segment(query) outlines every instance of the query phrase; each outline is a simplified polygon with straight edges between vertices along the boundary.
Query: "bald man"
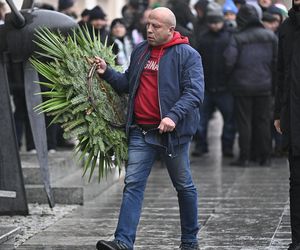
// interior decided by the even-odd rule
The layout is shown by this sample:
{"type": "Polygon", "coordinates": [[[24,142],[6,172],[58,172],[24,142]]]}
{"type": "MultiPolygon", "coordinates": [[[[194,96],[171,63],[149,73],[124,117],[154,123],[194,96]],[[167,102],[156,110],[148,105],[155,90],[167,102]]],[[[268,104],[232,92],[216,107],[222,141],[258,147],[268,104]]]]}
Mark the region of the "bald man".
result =
{"type": "MultiPolygon", "coordinates": [[[[125,73],[117,72],[107,65],[103,59],[97,57],[95,60],[98,74],[109,83],[119,93],[129,93],[128,114],[126,126],[126,131],[128,138],[128,162],[126,167],[125,184],[119,218],[113,241],[99,240],[97,244],[97,250],[119,250],[133,249],[136,236],[136,232],[141,213],[145,187],[153,164],[159,155],[165,162],[169,175],[178,194],[178,198],[181,224],[181,244],[180,249],[185,250],[199,249],[197,239],[199,227],[197,219],[197,192],[192,180],[189,159],[189,148],[192,137],[196,131],[199,123],[199,105],[203,101],[204,89],[203,70],[200,56],[189,44],[188,39],[175,32],[176,20],[174,15],[168,8],[158,8],[151,11],[147,24],[147,41],[142,43],[132,52],[130,66],[125,73]]],[[[161,249],[159,241],[155,249],[161,249]]]]}

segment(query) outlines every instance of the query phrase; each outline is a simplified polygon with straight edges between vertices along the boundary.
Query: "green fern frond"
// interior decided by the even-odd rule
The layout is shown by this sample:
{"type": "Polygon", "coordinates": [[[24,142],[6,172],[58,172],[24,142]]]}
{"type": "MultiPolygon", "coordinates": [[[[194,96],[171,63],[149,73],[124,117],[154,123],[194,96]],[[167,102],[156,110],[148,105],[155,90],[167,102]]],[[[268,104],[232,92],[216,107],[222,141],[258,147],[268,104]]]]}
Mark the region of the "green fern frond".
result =
{"type": "Polygon", "coordinates": [[[52,123],[59,123],[64,129],[64,138],[76,138],[78,142],[74,153],[78,155],[79,160],[84,160],[83,174],[89,173],[89,181],[97,171],[99,181],[106,176],[110,172],[112,168],[117,167],[121,172],[121,167],[127,159],[127,141],[124,130],[112,126],[112,124],[125,124],[125,118],[124,96],[120,96],[113,90],[111,86],[97,76],[93,76],[92,82],[92,88],[88,92],[87,75],[91,67],[85,59],[97,56],[102,57],[109,65],[117,70],[122,70],[120,66],[115,66],[115,56],[112,52],[112,46],[107,47],[107,38],[103,45],[100,41],[100,37],[95,34],[95,32],[89,33],[87,27],[75,29],[67,38],[58,33],[55,33],[46,28],[38,29],[35,42],[39,49],[34,57],[30,59],[31,63],[38,72],[50,81],[48,82],[36,82],[39,84],[50,89],[46,92],[36,93],[48,98],[34,109],[38,112],[43,112],[53,117],[52,123]],[[39,59],[42,55],[47,61],[39,59]],[[93,97],[95,103],[91,103],[91,96],[93,97]],[[98,171],[94,170],[98,167],[98,171]]]}

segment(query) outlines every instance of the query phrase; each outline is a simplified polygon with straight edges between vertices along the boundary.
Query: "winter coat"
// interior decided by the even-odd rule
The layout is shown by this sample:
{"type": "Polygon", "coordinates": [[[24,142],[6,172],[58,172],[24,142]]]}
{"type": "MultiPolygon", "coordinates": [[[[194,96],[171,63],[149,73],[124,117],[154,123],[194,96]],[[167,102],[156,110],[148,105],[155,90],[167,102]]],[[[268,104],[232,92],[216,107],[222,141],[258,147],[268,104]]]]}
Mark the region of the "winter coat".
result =
{"type": "Polygon", "coordinates": [[[279,41],[278,64],[277,90],[275,104],[275,119],[280,119],[280,124],[283,135],[283,147],[289,148],[292,154],[296,156],[300,156],[300,51],[299,47],[300,41],[300,11],[296,12],[293,8],[289,12],[289,16],[282,25],[279,31],[279,41]]]}
{"type": "Polygon", "coordinates": [[[224,26],[223,29],[218,32],[213,32],[209,30],[202,33],[201,37],[197,41],[197,45],[196,50],[201,54],[203,62],[204,73],[205,83],[205,90],[212,92],[220,91],[224,91],[228,89],[228,76],[226,72],[225,61],[223,54],[225,49],[228,45],[233,32],[233,30],[228,28],[229,27],[224,26]]]}
{"type": "Polygon", "coordinates": [[[245,5],[241,13],[239,11],[237,18],[238,23],[240,19],[238,32],[234,34],[224,54],[225,57],[227,70],[230,75],[229,85],[234,95],[239,96],[270,96],[273,88],[273,81],[275,81],[275,73],[277,57],[277,38],[273,32],[264,28],[259,19],[256,10],[251,5],[245,5]],[[241,15],[246,12],[247,15],[239,17],[241,15]]]}
{"type": "MultiPolygon", "coordinates": [[[[190,141],[192,136],[197,130],[199,122],[199,106],[204,97],[204,80],[201,59],[200,55],[188,44],[176,44],[176,45],[166,48],[164,53],[159,62],[158,77],[158,91],[159,105],[161,118],[168,117],[174,121],[176,125],[176,137],[172,138],[174,143],[184,143],[190,141]]],[[[134,124],[134,106],[135,96],[140,83],[141,74],[150,56],[151,49],[146,41],[137,46],[132,53],[130,65],[128,69],[125,73],[116,72],[112,68],[108,67],[102,78],[109,82],[116,91],[122,93],[129,93],[129,98],[126,127],[126,132],[129,133],[130,126],[134,124]]]]}

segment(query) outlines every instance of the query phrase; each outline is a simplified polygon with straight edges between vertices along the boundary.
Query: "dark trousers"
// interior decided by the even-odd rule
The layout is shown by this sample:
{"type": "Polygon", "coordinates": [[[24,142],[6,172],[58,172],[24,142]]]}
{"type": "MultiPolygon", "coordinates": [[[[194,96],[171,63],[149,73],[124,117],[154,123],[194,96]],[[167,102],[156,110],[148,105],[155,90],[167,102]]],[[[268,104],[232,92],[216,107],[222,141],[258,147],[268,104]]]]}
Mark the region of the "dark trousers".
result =
{"type": "Polygon", "coordinates": [[[33,138],[29,121],[26,103],[25,94],[24,90],[20,89],[17,89],[12,91],[15,108],[14,116],[15,122],[16,132],[18,144],[19,147],[23,146],[22,145],[22,137],[24,132],[24,128],[25,128],[26,148],[26,150],[30,150],[35,148],[34,141],[33,143],[33,138]]]}
{"type": "MultiPolygon", "coordinates": [[[[14,116],[18,145],[20,148],[22,145],[22,138],[24,131],[25,126],[26,149],[28,151],[35,148],[31,129],[26,104],[25,93],[23,89],[16,89],[12,91],[15,108],[14,116]]],[[[49,126],[52,118],[48,116],[45,116],[46,126],[47,139],[48,149],[56,149],[57,143],[57,129],[58,125],[54,124],[49,126]]]]}
{"type": "Polygon", "coordinates": [[[255,148],[255,154],[259,160],[264,160],[270,157],[271,147],[270,117],[270,96],[235,96],[235,115],[239,137],[240,159],[245,160],[249,160],[251,151],[251,143],[253,138],[257,138],[255,148]]]}
{"type": "Polygon", "coordinates": [[[292,241],[293,243],[300,244],[300,156],[293,156],[290,151],[289,159],[290,171],[290,215],[291,221],[292,241]]]}
{"type": "Polygon", "coordinates": [[[232,150],[234,142],[235,135],[236,129],[235,131],[234,110],[234,99],[231,93],[226,91],[218,92],[205,92],[205,96],[203,104],[200,109],[200,126],[197,135],[196,149],[198,147],[205,151],[207,150],[207,137],[208,123],[210,119],[212,114],[215,110],[217,108],[221,113],[224,121],[223,125],[222,138],[221,137],[222,143],[222,149],[228,149],[232,150]]]}

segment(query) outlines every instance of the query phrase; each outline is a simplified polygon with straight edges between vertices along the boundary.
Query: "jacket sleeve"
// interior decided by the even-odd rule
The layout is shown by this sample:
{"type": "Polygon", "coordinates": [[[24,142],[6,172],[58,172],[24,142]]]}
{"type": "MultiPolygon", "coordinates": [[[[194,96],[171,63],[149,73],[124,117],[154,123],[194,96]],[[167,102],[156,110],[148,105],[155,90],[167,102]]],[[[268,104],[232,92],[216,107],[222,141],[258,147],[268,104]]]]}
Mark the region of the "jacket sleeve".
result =
{"type": "Polygon", "coordinates": [[[183,70],[180,84],[183,88],[181,96],[178,100],[174,105],[166,116],[173,120],[177,124],[179,120],[182,120],[186,114],[190,113],[193,110],[199,107],[199,105],[203,102],[204,96],[204,77],[202,63],[200,55],[194,50],[192,50],[184,61],[182,69],[183,70]]]}
{"type": "Polygon", "coordinates": [[[282,105],[281,100],[282,100],[282,96],[281,96],[284,92],[283,86],[284,82],[284,77],[285,67],[284,62],[282,42],[282,39],[279,35],[278,49],[278,53],[277,68],[276,66],[277,72],[275,90],[276,90],[275,95],[275,101],[274,118],[275,120],[280,119],[280,113],[282,105]]]}
{"type": "Polygon", "coordinates": [[[108,66],[104,74],[99,76],[106,81],[113,87],[116,92],[121,93],[128,93],[129,89],[129,80],[128,75],[129,69],[124,72],[126,73],[122,73],[118,72],[109,66],[108,66]]]}
{"type": "Polygon", "coordinates": [[[136,60],[137,56],[136,56],[138,48],[143,46],[142,42],[139,47],[138,45],[132,52],[130,58],[130,64],[127,70],[123,73],[117,71],[112,68],[113,67],[108,66],[107,69],[103,75],[99,76],[106,81],[113,87],[116,92],[121,93],[128,93],[129,91],[129,83],[130,75],[131,75],[133,71],[135,66],[133,65],[136,60]]]}
{"type": "Polygon", "coordinates": [[[228,45],[224,52],[223,57],[224,55],[225,61],[226,71],[227,75],[230,75],[234,69],[238,59],[239,53],[238,45],[234,35],[233,35],[230,40],[228,45]]]}

